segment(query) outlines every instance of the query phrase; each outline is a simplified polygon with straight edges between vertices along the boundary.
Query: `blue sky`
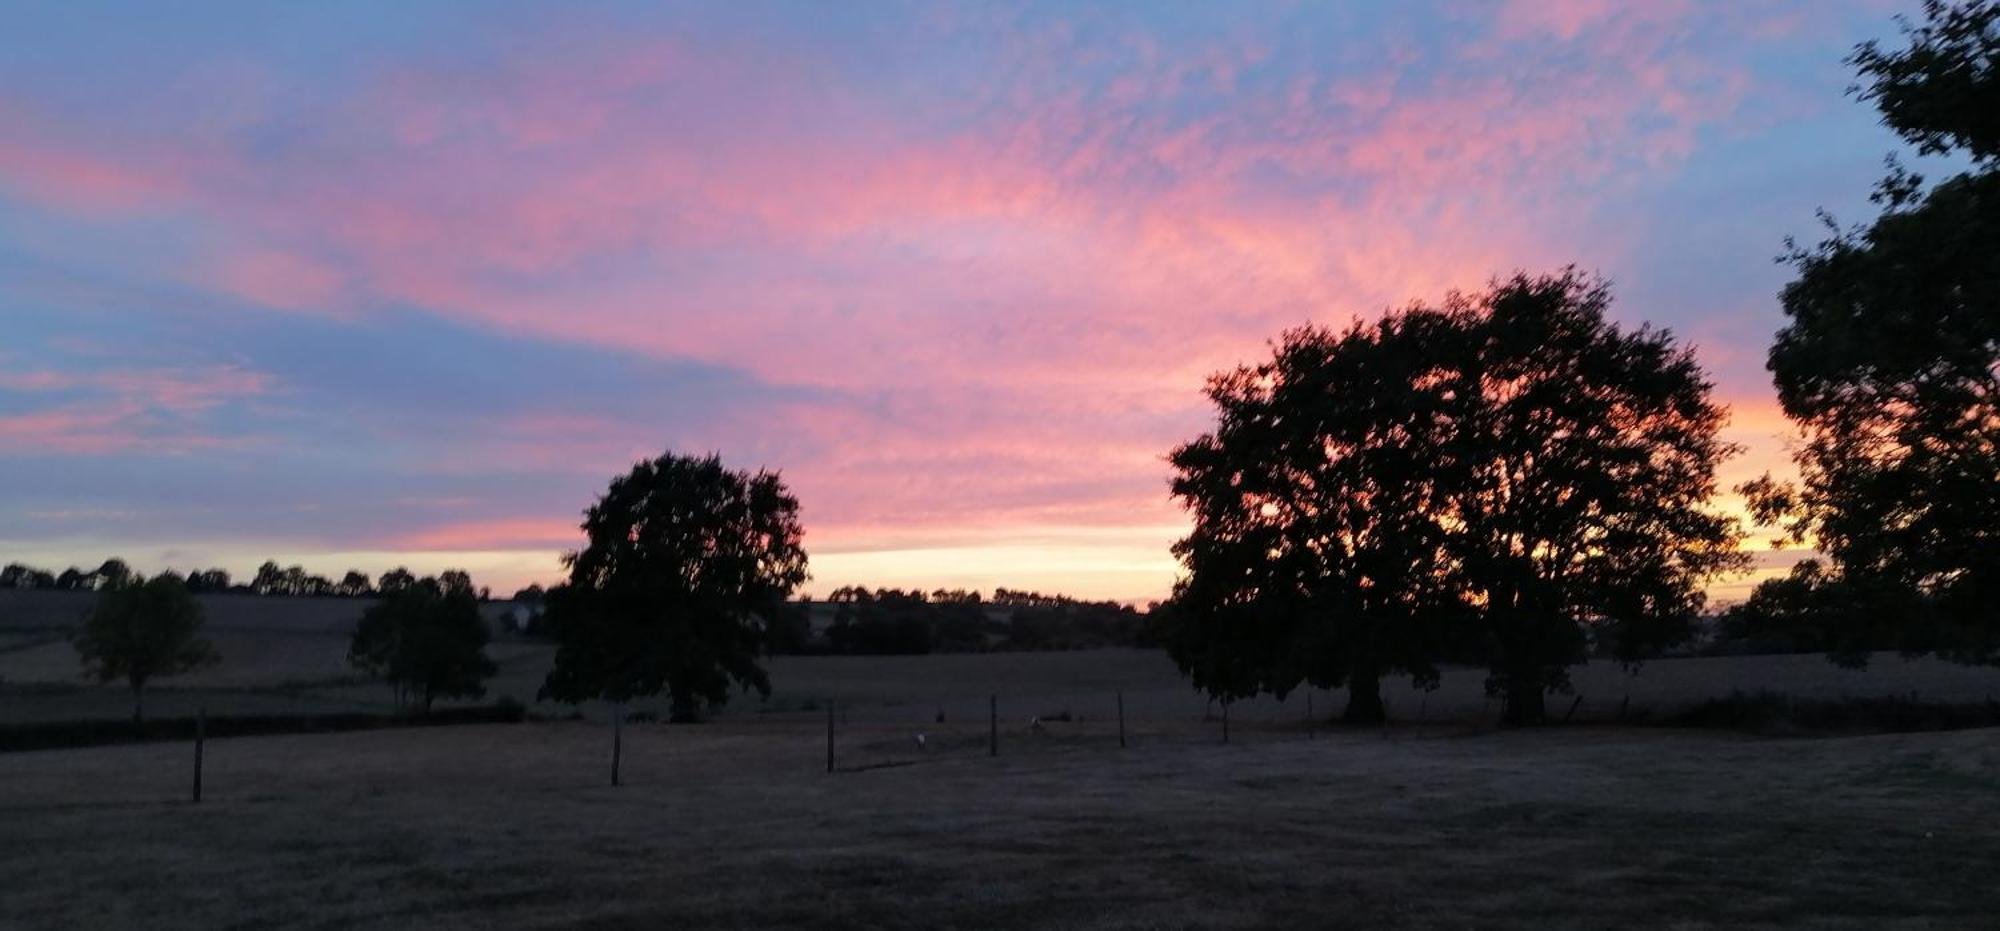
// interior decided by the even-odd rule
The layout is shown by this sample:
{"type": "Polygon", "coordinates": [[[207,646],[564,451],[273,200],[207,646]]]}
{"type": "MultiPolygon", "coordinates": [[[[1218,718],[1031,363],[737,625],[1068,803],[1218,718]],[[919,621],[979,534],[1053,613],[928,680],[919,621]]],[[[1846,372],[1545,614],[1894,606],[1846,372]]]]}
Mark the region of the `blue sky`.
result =
{"type": "Polygon", "coordinates": [[[118,554],[146,569],[219,564],[244,573],[268,555],[322,572],[464,566],[497,589],[552,578],[581,511],[616,471],[663,449],[719,452],[734,466],[780,468],[802,499],[818,592],[845,583],[1045,588],[1140,601],[1166,592],[1182,516],[1166,496],[1164,453],[1204,429],[1203,375],[1254,357],[1287,325],[1345,321],[1512,271],[1578,264],[1612,280],[1621,318],[1667,325],[1695,344],[1736,414],[1731,481],[1783,466],[1785,429],[1762,366],[1787,269],[1772,262],[1786,235],[1814,237],[1816,207],[1856,221],[1894,140],[1846,90],[1845,54],[1858,40],[1893,37],[1896,2],[1463,2],[1385,4],[762,4],[40,4],[0,12],[0,484],[0,557],[58,566],[118,554]]]}

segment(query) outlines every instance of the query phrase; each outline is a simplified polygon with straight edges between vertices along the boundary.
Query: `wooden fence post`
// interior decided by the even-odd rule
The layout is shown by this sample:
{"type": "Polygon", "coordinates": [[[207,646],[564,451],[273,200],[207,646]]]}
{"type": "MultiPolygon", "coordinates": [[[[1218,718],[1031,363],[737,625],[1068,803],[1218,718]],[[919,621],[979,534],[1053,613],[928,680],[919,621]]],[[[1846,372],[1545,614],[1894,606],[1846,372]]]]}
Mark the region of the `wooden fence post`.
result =
{"type": "Polygon", "coordinates": [[[196,721],[194,747],[194,765],[192,789],[192,802],[199,803],[202,798],[203,759],[205,735],[205,708],[198,708],[196,721]]]}
{"type": "Polygon", "coordinates": [[[830,774],[834,772],[835,764],[835,712],[834,703],[829,699],[827,712],[826,733],[826,772],[830,774]]]}
{"type": "Polygon", "coordinates": [[[1118,728],[1120,746],[1122,750],[1127,747],[1127,741],[1125,717],[1125,708],[1121,689],[1117,694],[1118,728]]]}
{"type": "Polygon", "coordinates": [[[613,704],[613,749],[611,767],[611,786],[616,787],[620,786],[620,769],[622,754],[622,725],[625,715],[623,701],[613,704]]]}
{"type": "Polygon", "coordinates": [[[997,720],[997,695],[989,695],[989,756],[997,757],[998,753],[997,720]]]}
{"type": "Polygon", "coordinates": [[[1229,711],[1231,702],[1225,699],[1222,703],[1222,721],[1223,743],[1229,743],[1230,737],[1230,718],[1229,711]]]}

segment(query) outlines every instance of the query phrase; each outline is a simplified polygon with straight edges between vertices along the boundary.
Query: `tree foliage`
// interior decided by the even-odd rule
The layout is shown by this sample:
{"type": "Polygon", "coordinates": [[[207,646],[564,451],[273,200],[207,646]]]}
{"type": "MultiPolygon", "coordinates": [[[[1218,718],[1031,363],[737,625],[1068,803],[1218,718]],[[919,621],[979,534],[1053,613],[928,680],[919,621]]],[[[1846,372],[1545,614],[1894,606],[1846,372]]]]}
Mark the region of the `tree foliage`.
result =
{"type": "MultiPolygon", "coordinates": [[[[1686,637],[1706,578],[1742,565],[1735,523],[1712,509],[1716,464],[1734,451],[1717,437],[1726,416],[1692,354],[1660,330],[1627,331],[1605,319],[1611,296],[1602,283],[1568,269],[1545,277],[1518,275],[1476,295],[1452,295],[1441,308],[1416,307],[1340,334],[1310,328],[1285,335],[1269,363],[1219,376],[1209,390],[1220,412],[1218,430],[1175,452],[1175,493],[1195,512],[1195,531],[1176,548],[1188,571],[1175,593],[1170,649],[1199,686],[1223,698],[1284,691],[1299,683],[1360,685],[1356,699],[1372,693],[1372,676],[1398,669],[1426,682],[1466,629],[1478,630],[1511,723],[1541,721],[1546,691],[1567,689],[1567,668],[1584,658],[1586,627],[1615,633],[1617,654],[1630,663],[1686,637]]],[[[1363,721],[1379,713],[1369,700],[1354,712],[1363,721]]]]}
{"type": "Polygon", "coordinates": [[[1402,671],[1429,685],[1438,679],[1426,645],[1457,603],[1450,587],[1440,477],[1431,467],[1445,453],[1450,356],[1436,353],[1453,322],[1448,315],[1415,309],[1340,332],[1308,327],[1284,334],[1270,361],[1211,378],[1207,393],[1218,409],[1217,429],[1174,451],[1172,492],[1194,513],[1194,528],[1174,549],[1187,569],[1172,597],[1180,622],[1168,637],[1169,651],[1198,687],[1226,700],[1269,691],[1282,696],[1305,681],[1317,687],[1348,686],[1347,720],[1366,724],[1384,719],[1378,681],[1385,672],[1402,671]]]}
{"type": "Polygon", "coordinates": [[[1791,542],[1815,544],[1831,564],[1801,567],[1790,580],[1761,585],[1740,620],[1747,625],[1780,625],[1803,612],[1817,618],[1834,661],[1859,666],[1872,649],[1934,650],[1965,662],[2000,662],[2000,492],[2000,170],[1989,166],[2000,148],[1999,6],[1980,2],[1954,5],[1927,3],[1925,26],[1905,26],[1911,47],[1892,53],[1866,43],[1853,56],[1885,121],[1927,153],[1963,152],[1985,167],[1923,191],[1920,179],[1898,169],[1885,184],[1884,213],[1866,228],[1834,232],[1826,241],[1788,254],[1797,276],[1780,295],[1787,320],[1768,356],[1782,407],[1804,435],[1794,455],[1801,475],[1796,486],[1763,478],[1744,487],[1761,521],[1780,525],[1791,542]]]}
{"type": "Polygon", "coordinates": [[[163,573],[143,582],[128,577],[103,589],[74,642],[87,675],[101,682],[124,680],[134,693],[134,721],[143,720],[144,688],[155,677],[170,677],[215,663],[219,658],[211,643],[199,635],[205,613],[178,575],[163,573]]]}
{"type": "Polygon", "coordinates": [[[717,458],[668,455],[636,464],[629,473],[616,479],[585,515],[586,547],[565,557],[568,580],[548,593],[546,617],[559,643],[554,665],[540,693],[546,698],[569,702],[597,699],[620,701],[667,692],[677,720],[691,719],[701,704],[726,702],[732,683],[769,694],[768,675],[758,661],[764,651],[763,630],[756,618],[782,610],[786,599],[808,576],[797,502],[775,472],[731,472],[717,458]]]}
{"type": "Polygon", "coordinates": [[[1962,151],[1981,163],[2000,156],[2000,3],[1986,0],[1952,3],[1924,0],[1922,24],[1902,23],[1908,47],[1887,52],[1875,41],[1862,42],[1849,59],[1863,81],[1853,88],[1859,98],[1876,104],[1886,124],[1926,155],[1962,151]]]}
{"type": "Polygon", "coordinates": [[[1516,276],[1477,296],[1456,296],[1447,304],[1468,338],[1456,351],[1452,443],[1441,467],[1453,484],[1447,495],[1457,572],[1495,651],[1489,690],[1506,695],[1506,719],[1523,724],[1543,719],[1545,692],[1568,690],[1567,667],[1582,659],[1586,624],[1617,632],[1616,656],[1630,663],[1686,638],[1704,602],[1702,582],[1745,565],[1736,522],[1712,509],[1717,465],[1737,450],[1718,437],[1728,414],[1710,398],[1712,387],[1690,349],[1677,345],[1669,332],[1645,328],[1630,332],[1606,319],[1612,296],[1603,283],[1570,270],[1545,277],[1516,276]]]}
{"type": "Polygon", "coordinates": [[[350,663],[370,675],[396,686],[399,706],[407,696],[428,712],[437,698],[478,698],[485,694],[484,683],[498,668],[484,653],[491,636],[470,586],[448,584],[446,574],[438,578],[424,578],[383,597],[364,612],[352,635],[348,654],[350,663]]]}

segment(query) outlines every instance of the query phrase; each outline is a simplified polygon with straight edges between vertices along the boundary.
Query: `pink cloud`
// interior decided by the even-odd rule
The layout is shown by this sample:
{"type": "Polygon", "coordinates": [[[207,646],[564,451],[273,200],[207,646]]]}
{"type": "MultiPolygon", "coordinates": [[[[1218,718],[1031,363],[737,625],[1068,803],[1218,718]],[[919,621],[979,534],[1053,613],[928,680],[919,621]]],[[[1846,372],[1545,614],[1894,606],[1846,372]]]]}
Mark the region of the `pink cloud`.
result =
{"type": "Polygon", "coordinates": [[[527,518],[501,518],[439,524],[393,538],[384,544],[391,549],[464,551],[530,549],[565,549],[580,545],[582,537],[578,520],[564,521],[527,518]]]}
{"type": "Polygon", "coordinates": [[[212,277],[213,282],[223,290],[261,305],[288,310],[315,310],[337,312],[335,303],[343,285],[339,272],[324,264],[292,254],[271,250],[256,250],[225,256],[212,277]]]}
{"type": "Polygon", "coordinates": [[[59,401],[22,414],[0,417],[0,454],[100,455],[141,450],[159,453],[177,453],[234,445],[241,440],[211,433],[201,417],[223,403],[266,395],[273,390],[274,380],[262,373],[227,367],[185,369],[80,371],[36,370],[0,372],[0,388],[32,396],[61,392],[85,394],[85,399],[59,401]]]}
{"type": "MultiPolygon", "coordinates": [[[[21,196],[49,205],[91,213],[124,212],[150,207],[181,192],[175,181],[143,167],[85,152],[40,146],[27,139],[12,139],[0,133],[0,183],[21,196]]],[[[0,120],[6,119],[9,111],[0,107],[0,120]]]]}
{"type": "MultiPolygon", "coordinates": [[[[1452,53],[1455,67],[1418,68],[1407,51],[1366,76],[1301,69],[1270,89],[1259,83],[1276,52],[1250,37],[1218,35],[1189,49],[1162,48],[1145,33],[1015,21],[1008,11],[936,11],[929,25],[948,39],[970,29],[994,50],[970,97],[869,96],[813,57],[607,34],[531,38],[496,63],[396,68],[361,76],[352,94],[316,112],[306,169],[266,173],[219,138],[116,148],[0,135],[0,181],[99,210],[179,205],[219,230],[192,274],[215,291],[281,310],[365,314],[370,306],[409,305],[510,333],[735,366],[774,382],[842,391],[841,403],[778,405],[746,420],[649,437],[659,425],[572,414],[559,403],[495,422],[492,440],[448,451],[425,467],[549,469],[607,475],[667,442],[783,466],[806,499],[816,539],[850,549],[1029,538],[1051,526],[1128,528],[1148,535],[1180,519],[1165,496],[1163,453],[1206,423],[1201,377],[1251,357],[1283,326],[1363,316],[1509,270],[1571,261],[1614,270],[1629,243],[1581,227],[1580,215],[1689,155],[1701,131],[1727,121],[1748,90],[1739,67],[1690,47],[1686,4],[1552,0],[1474,9],[1492,34],[1452,53]],[[1108,74],[1101,82],[1072,80],[1077,61],[1108,74]]],[[[434,528],[396,542],[418,549],[537,547],[574,536],[571,524],[526,515],[434,528]]],[[[169,407],[198,408],[198,392],[169,407]]]]}

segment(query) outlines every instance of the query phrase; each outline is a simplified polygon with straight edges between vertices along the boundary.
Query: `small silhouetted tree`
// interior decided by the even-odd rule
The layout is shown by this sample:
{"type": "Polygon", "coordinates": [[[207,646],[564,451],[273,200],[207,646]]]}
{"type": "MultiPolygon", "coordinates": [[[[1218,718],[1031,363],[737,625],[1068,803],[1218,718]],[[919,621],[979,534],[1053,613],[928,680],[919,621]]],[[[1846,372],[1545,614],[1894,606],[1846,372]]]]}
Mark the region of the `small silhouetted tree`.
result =
{"type": "Polygon", "coordinates": [[[806,602],[788,600],[765,617],[765,644],[767,653],[774,655],[798,654],[806,651],[812,638],[809,606],[806,602]]]}
{"type": "Polygon", "coordinates": [[[348,570],[335,588],[334,593],[343,597],[364,597],[374,594],[374,587],[369,576],[358,570],[348,570]]]}
{"type": "Polygon", "coordinates": [[[204,616],[200,603],[188,592],[180,576],[166,572],[142,582],[128,578],[103,590],[74,642],[87,674],[101,683],[124,679],[133,692],[135,724],[143,721],[144,689],[151,679],[178,675],[213,663],[220,659],[210,642],[199,635],[204,616]]]}
{"type": "Polygon", "coordinates": [[[56,576],[48,571],[32,567],[19,563],[12,563],[0,570],[0,588],[35,589],[55,588],[56,576]]]}
{"type": "Polygon", "coordinates": [[[187,580],[187,586],[191,592],[202,593],[218,593],[227,592],[231,586],[231,575],[225,570],[218,568],[191,572],[187,580]]]}
{"type": "Polygon", "coordinates": [[[99,568],[89,575],[87,585],[98,590],[122,586],[134,579],[134,575],[128,564],[121,559],[111,558],[102,563],[99,568]]]}
{"type": "Polygon", "coordinates": [[[427,714],[436,699],[454,697],[477,698],[485,694],[484,683],[497,669],[484,651],[491,636],[473,594],[467,589],[447,587],[439,580],[426,578],[387,595],[364,612],[350,640],[349,663],[395,687],[400,708],[407,698],[419,702],[427,714]]]}
{"type": "Polygon", "coordinates": [[[378,594],[385,596],[394,594],[416,584],[416,578],[407,568],[397,567],[382,574],[376,586],[378,594]]]}
{"type": "Polygon", "coordinates": [[[547,619],[559,643],[554,665],[540,693],[543,698],[567,702],[601,699],[617,702],[667,692],[675,720],[691,720],[701,704],[726,702],[732,683],[769,695],[768,675],[758,661],[764,650],[762,626],[755,619],[780,610],[789,594],[808,577],[797,503],[776,473],[731,471],[716,457],[668,455],[640,463],[615,480],[584,516],[585,548],[565,556],[569,579],[547,595],[547,619]]]}

